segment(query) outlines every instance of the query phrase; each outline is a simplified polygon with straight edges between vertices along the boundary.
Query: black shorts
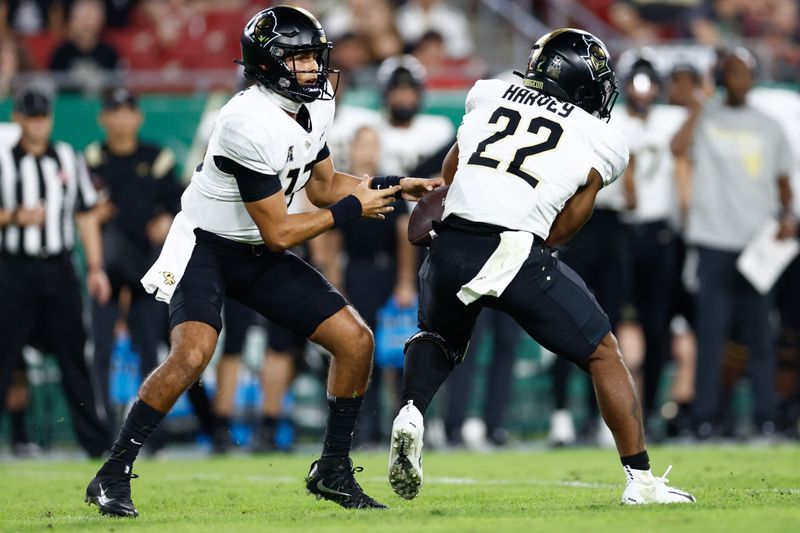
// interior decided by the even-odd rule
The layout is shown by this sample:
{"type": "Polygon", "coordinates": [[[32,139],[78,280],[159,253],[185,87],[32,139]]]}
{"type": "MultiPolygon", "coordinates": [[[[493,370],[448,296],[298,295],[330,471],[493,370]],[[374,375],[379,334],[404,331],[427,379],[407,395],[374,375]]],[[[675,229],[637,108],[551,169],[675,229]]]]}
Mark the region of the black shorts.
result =
{"type": "Polygon", "coordinates": [[[317,270],[290,252],[272,252],[265,246],[239,243],[199,229],[195,229],[196,243],[191,258],[170,302],[170,328],[187,321],[197,321],[209,324],[219,332],[222,328],[221,310],[226,297],[236,300],[273,322],[305,338],[311,335],[321,323],[345,306],[348,302],[317,270]]]}
{"type": "Polygon", "coordinates": [[[594,352],[601,341],[612,330],[608,318],[578,275],[566,265],[551,255],[551,250],[537,238],[525,263],[500,297],[482,297],[470,305],[464,305],[456,296],[461,287],[475,277],[501,241],[499,235],[479,234],[444,226],[434,241],[420,271],[420,298],[419,329],[437,333],[447,340],[454,351],[463,353],[469,341],[477,317],[482,307],[489,307],[507,313],[519,323],[535,341],[554,353],[565,357],[580,365],[594,352]]]}

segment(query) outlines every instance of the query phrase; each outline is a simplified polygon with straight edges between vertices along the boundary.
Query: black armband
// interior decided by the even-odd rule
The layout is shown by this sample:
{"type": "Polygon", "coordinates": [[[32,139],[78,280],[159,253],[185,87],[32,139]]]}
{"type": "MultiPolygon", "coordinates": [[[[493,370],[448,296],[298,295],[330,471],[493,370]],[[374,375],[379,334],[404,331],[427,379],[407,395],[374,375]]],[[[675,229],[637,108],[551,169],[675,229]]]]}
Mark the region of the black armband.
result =
{"type": "Polygon", "coordinates": [[[378,190],[386,189],[391,187],[400,185],[400,181],[404,177],[400,176],[387,175],[389,176],[377,176],[373,177],[370,183],[370,188],[378,190]]]}
{"type": "Polygon", "coordinates": [[[270,196],[282,190],[282,187],[278,175],[270,175],[259,172],[246,167],[235,161],[225,156],[216,155],[213,158],[214,163],[221,172],[232,175],[235,179],[243,202],[254,202],[270,196]]]}
{"type": "Polygon", "coordinates": [[[339,227],[349,222],[359,219],[362,214],[362,207],[361,203],[357,197],[351,194],[345,197],[328,207],[333,216],[334,222],[334,227],[339,227]]]}

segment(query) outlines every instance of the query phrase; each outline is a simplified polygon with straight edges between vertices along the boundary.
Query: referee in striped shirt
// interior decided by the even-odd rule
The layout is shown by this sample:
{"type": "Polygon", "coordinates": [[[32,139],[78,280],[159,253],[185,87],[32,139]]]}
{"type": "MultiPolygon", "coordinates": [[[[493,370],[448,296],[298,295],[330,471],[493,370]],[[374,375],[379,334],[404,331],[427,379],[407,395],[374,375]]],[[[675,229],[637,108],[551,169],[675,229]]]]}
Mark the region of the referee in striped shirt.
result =
{"type": "MultiPolygon", "coordinates": [[[[49,94],[41,88],[29,85],[16,96],[13,118],[21,127],[21,138],[15,146],[0,147],[0,399],[4,399],[13,373],[20,365],[23,347],[35,339],[41,341],[47,352],[56,354],[61,372],[63,387],[79,442],[90,456],[100,456],[111,444],[110,430],[99,414],[84,349],[86,337],[83,320],[81,285],[74,270],[71,256],[76,240],[76,223],[88,264],[87,285],[90,295],[102,303],[108,300],[111,289],[103,268],[99,224],[92,209],[97,199],[83,159],[67,143],[50,141],[53,124],[49,94]]],[[[0,415],[5,403],[0,401],[0,415]]]]}

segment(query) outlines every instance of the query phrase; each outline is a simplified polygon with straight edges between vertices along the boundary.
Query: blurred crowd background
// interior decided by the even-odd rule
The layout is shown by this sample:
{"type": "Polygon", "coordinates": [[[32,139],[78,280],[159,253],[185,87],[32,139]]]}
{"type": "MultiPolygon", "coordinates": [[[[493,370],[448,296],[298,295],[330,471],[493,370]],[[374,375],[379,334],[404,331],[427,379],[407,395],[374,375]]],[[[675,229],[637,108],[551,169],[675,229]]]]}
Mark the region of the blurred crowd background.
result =
{"type": "MultiPolygon", "coordinates": [[[[574,242],[557,253],[584,277],[611,318],[644,401],[649,439],[694,442],[725,439],[759,442],[798,438],[800,398],[800,263],[791,263],[773,289],[759,293],[730,266],[764,222],[800,211],[800,0],[309,0],[287,3],[308,9],[319,18],[335,46],[331,61],[338,70],[337,115],[328,141],[337,168],[356,174],[437,175],[460,122],[466,93],[476,79],[491,77],[513,78],[512,69],[524,70],[531,43],[555,27],[572,26],[592,31],[611,48],[622,94],[610,120],[628,136],[635,165],[613,190],[602,191],[595,216],[574,242]],[[718,152],[699,132],[683,144],[678,137],[686,124],[690,128],[751,128],[718,152]],[[739,96],[759,112],[754,117],[737,114],[728,104],[739,96]],[[743,204],[752,219],[725,238],[743,204]],[[794,185],[794,204],[785,204],[785,184],[794,185]]],[[[38,315],[0,412],[0,449],[22,458],[80,446],[92,456],[107,448],[142,378],[167,354],[166,307],[144,294],[137,281],[159,250],[195,165],[200,161],[217,111],[244,82],[236,64],[243,23],[270,3],[239,0],[21,0],[0,2],[0,121],[0,147],[17,155],[19,134],[61,141],[73,146],[98,195],[92,211],[102,228],[104,266],[113,284],[110,299],[93,300],[83,288],[84,362],[66,358],[48,341],[53,319],[38,315]],[[86,405],[70,388],[94,389],[94,405],[86,405]],[[94,429],[86,410],[101,420],[107,432],[94,429]],[[85,364],[85,374],[64,367],[85,364]]],[[[320,348],[268,323],[233,302],[226,304],[224,330],[217,355],[204,376],[175,407],[149,449],[153,454],[177,441],[217,453],[289,451],[300,442],[316,443],[324,425],[327,358],[320,348]]],[[[467,359],[438,398],[426,436],[431,446],[485,448],[523,442],[544,442],[554,445],[613,445],[586,377],[534,343],[508,318],[486,309],[480,319],[467,359]]],[[[416,271],[424,251],[407,244],[405,228],[412,205],[400,205],[386,222],[362,221],[323,236],[296,252],[311,260],[350,300],[376,332],[376,367],[355,438],[362,449],[385,442],[399,396],[403,342],[416,328],[416,271]]],[[[0,237],[14,224],[45,227],[45,215],[29,212],[0,224],[0,237]]],[[[69,257],[80,280],[92,274],[80,244],[69,257]]],[[[311,209],[298,193],[292,210],[311,209]]],[[[0,263],[16,260],[5,248],[0,263]]],[[[35,320],[23,313],[9,320],[35,320]]]]}

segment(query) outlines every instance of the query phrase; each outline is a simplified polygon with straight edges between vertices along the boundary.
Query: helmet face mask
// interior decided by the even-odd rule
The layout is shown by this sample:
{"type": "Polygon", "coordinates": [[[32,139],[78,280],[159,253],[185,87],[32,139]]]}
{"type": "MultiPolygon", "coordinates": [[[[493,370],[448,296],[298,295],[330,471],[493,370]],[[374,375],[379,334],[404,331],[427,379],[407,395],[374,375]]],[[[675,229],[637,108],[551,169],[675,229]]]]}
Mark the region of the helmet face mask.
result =
{"type": "Polygon", "coordinates": [[[330,68],[330,52],[333,46],[315,17],[303,9],[281,6],[277,6],[262,11],[255,15],[245,27],[241,37],[242,60],[237,62],[244,66],[245,77],[256,81],[271,90],[296,102],[307,103],[317,100],[331,100],[335,97],[336,87],[338,83],[338,71],[330,68]],[[296,56],[313,53],[316,64],[316,70],[305,70],[297,68],[296,56]],[[316,74],[316,82],[307,84],[298,82],[298,74],[316,74]],[[337,74],[337,82],[333,87],[328,81],[330,74],[337,74]]]}
{"type": "Polygon", "coordinates": [[[539,39],[532,47],[523,83],[527,87],[537,90],[573,104],[601,119],[608,120],[618,95],[617,84],[607,47],[600,40],[590,33],[570,28],[564,28],[550,33],[539,39]]]}

